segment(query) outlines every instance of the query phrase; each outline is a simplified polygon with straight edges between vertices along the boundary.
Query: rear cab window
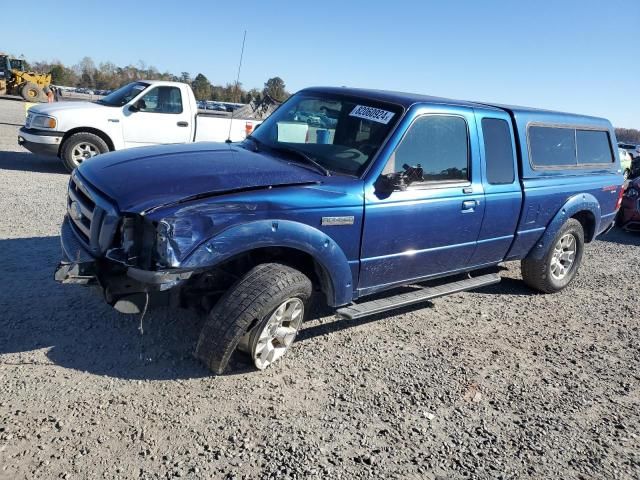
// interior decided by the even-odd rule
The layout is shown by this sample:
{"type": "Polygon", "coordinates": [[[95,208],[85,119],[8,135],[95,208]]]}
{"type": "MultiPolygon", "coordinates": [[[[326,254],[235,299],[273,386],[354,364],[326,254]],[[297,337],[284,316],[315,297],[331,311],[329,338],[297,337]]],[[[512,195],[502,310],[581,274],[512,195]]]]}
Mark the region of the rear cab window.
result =
{"type": "Polygon", "coordinates": [[[511,129],[509,123],[502,119],[486,117],[482,119],[482,128],[485,151],[485,156],[486,174],[488,183],[494,185],[501,185],[514,183],[515,177],[514,156],[511,129]]]}

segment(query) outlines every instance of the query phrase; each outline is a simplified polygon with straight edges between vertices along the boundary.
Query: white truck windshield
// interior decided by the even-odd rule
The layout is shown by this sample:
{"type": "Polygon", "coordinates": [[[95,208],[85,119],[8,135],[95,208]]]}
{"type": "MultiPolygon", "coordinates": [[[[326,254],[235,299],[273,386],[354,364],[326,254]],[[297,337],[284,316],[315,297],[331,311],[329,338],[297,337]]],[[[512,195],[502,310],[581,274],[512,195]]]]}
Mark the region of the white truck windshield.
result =
{"type": "Polygon", "coordinates": [[[149,87],[149,83],[139,82],[135,82],[126,85],[118,89],[101,99],[96,101],[96,103],[109,106],[121,107],[125,105],[145,89],[149,87]]]}

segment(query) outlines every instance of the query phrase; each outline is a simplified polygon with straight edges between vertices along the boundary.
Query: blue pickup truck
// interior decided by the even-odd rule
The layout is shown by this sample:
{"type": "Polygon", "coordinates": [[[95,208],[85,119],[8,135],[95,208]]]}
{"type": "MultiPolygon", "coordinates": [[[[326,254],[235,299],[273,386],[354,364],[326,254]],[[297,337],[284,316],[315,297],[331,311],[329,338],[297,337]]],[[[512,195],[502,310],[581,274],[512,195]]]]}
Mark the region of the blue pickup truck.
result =
{"type": "Polygon", "coordinates": [[[258,369],[266,368],[286,352],[298,333],[313,292],[346,319],[354,319],[499,282],[498,264],[520,259],[523,279],[532,289],[549,294],[563,289],[577,274],[586,244],[612,227],[622,196],[622,177],[613,126],[605,119],[518,107],[444,99],[411,94],[345,88],[309,88],[296,93],[240,144],[210,143],[140,148],[106,154],[82,163],[72,174],[68,188],[67,211],[61,230],[63,258],[54,275],[58,282],[96,285],[108,303],[124,313],[139,313],[158,304],[197,308],[208,315],[194,353],[215,373],[222,373],[235,350],[247,352],[258,369]]]}

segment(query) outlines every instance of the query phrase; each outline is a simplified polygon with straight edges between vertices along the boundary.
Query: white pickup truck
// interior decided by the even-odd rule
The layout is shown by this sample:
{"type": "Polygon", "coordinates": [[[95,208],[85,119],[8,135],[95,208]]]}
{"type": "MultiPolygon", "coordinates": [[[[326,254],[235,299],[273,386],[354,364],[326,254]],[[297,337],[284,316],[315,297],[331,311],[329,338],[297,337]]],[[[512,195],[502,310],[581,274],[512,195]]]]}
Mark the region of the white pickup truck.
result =
{"type": "Polygon", "coordinates": [[[18,143],[33,153],[58,156],[70,172],[82,162],[100,153],[140,146],[187,143],[203,141],[241,141],[262,121],[253,119],[231,118],[229,114],[217,115],[198,114],[196,99],[190,86],[184,83],[163,81],[137,81],[124,86],[99,100],[91,102],[77,102],[71,101],[37,105],[29,109],[25,124],[18,133],[18,143]]]}

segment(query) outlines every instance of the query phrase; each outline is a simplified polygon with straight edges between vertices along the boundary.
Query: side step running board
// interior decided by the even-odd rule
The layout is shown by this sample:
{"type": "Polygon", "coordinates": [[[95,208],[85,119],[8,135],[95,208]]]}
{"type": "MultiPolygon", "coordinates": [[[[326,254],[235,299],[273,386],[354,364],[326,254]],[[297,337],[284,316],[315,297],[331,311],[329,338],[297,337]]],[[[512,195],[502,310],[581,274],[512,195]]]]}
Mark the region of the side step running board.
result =
{"type": "Polygon", "coordinates": [[[500,282],[500,276],[497,274],[488,274],[480,276],[466,279],[440,285],[433,287],[424,287],[414,291],[389,297],[351,305],[337,309],[337,315],[347,319],[352,320],[415,304],[439,297],[498,283],[500,282]]]}

